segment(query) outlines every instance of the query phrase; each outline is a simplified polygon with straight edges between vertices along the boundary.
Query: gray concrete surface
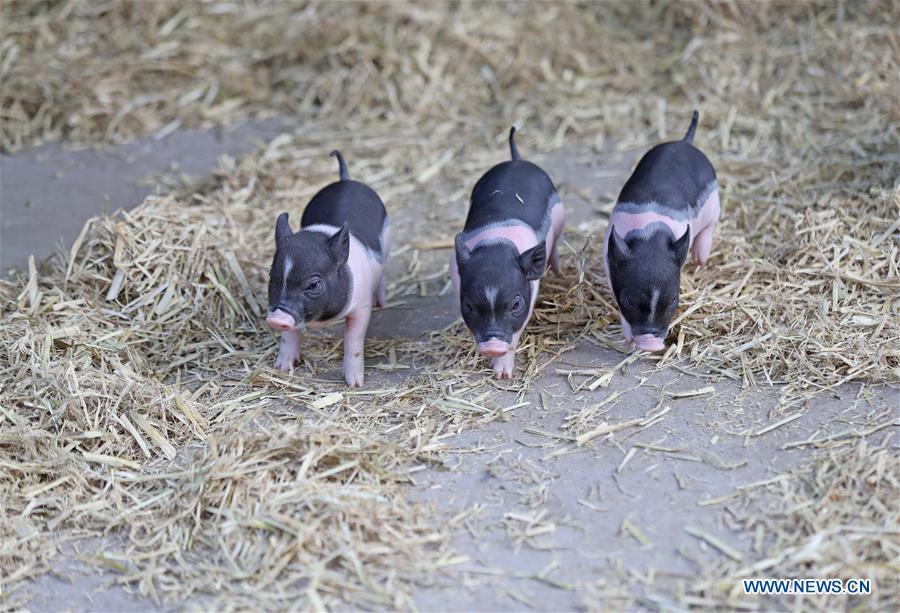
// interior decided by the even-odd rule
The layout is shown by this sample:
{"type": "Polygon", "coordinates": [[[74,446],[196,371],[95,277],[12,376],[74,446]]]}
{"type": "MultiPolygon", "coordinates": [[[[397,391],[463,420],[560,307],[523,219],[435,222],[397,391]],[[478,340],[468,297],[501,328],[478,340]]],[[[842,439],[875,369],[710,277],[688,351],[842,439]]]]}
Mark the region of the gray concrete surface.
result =
{"type": "Polygon", "coordinates": [[[137,596],[115,583],[117,576],[104,566],[92,563],[104,548],[104,543],[92,539],[63,545],[61,556],[57,558],[52,572],[40,576],[33,584],[27,595],[12,594],[13,602],[21,597],[28,598],[27,610],[39,612],[74,611],[87,611],[108,613],[139,613],[145,611],[158,611],[166,610],[148,599],[137,596]]]}
{"type": "MultiPolygon", "coordinates": [[[[745,530],[725,511],[726,504],[699,506],[699,502],[730,494],[739,486],[773,478],[811,460],[809,449],[781,450],[785,443],[829,434],[857,425],[862,431],[876,413],[897,402],[897,391],[882,388],[874,401],[855,403],[856,386],[845,387],[837,397],[825,398],[795,422],[760,437],[748,436],[773,422],[767,415],[778,399],[777,390],[742,391],[737,384],[717,382],[713,393],[691,398],[666,398],[666,393],[705,388],[710,382],[669,368],[654,373],[649,365],[637,366],[614,378],[609,388],[573,393],[564,375],[552,373],[542,376],[526,399],[531,404],[515,410],[507,421],[462,433],[448,444],[460,452],[442,468],[430,468],[417,474],[413,497],[434,503],[451,515],[471,513],[454,541],[456,549],[469,557],[437,586],[419,591],[415,599],[421,610],[482,611],[535,609],[566,610],[615,606],[610,593],[636,596],[644,607],[675,607],[675,594],[690,586],[698,571],[728,560],[720,553],[684,531],[688,525],[718,537],[752,561],[766,556],[754,547],[754,532],[745,530]],[[629,428],[576,449],[566,436],[560,424],[570,412],[607,398],[611,392],[623,392],[605,416],[611,424],[644,418],[667,406],[672,409],[656,424],[643,429],[629,428]],[[539,517],[534,527],[548,532],[524,539],[527,518],[539,517]],[[622,527],[627,520],[649,541],[643,544],[622,527]],[[548,408],[542,408],[541,391],[549,397],[548,408]],[[671,449],[667,453],[640,445],[671,449]],[[642,582],[635,577],[654,577],[642,582]]],[[[613,368],[623,357],[609,349],[582,343],[562,360],[555,370],[613,368]]],[[[514,393],[506,397],[510,406],[517,402],[514,393]]]]}
{"type": "Polygon", "coordinates": [[[50,255],[59,243],[69,246],[77,236],[86,220],[105,211],[113,212],[133,208],[159,187],[154,177],[165,174],[194,181],[204,179],[215,168],[220,155],[236,156],[251,150],[257,142],[270,140],[289,125],[288,119],[278,118],[245,122],[227,129],[193,130],[174,133],[160,140],[148,139],[121,146],[98,149],[70,150],[56,142],[12,155],[0,154],[0,273],[7,275],[10,269],[26,270],[29,255],[34,254],[38,260],[50,255]]]}
{"type": "MultiPolygon", "coordinates": [[[[529,404],[508,412],[502,419],[445,440],[451,452],[443,467],[427,466],[414,474],[409,496],[451,514],[467,514],[454,536],[453,546],[469,558],[431,586],[415,591],[416,606],[424,610],[496,610],[597,608],[611,589],[635,596],[645,608],[668,607],[679,586],[693,577],[699,563],[715,563],[722,555],[683,531],[687,524],[714,534],[752,560],[762,556],[751,538],[720,505],[698,506],[699,501],[727,494],[739,485],[770,478],[812,460],[814,452],[804,448],[782,451],[783,443],[858,425],[900,402],[897,389],[877,388],[872,400],[857,401],[857,386],[848,386],[822,398],[798,420],[762,436],[746,436],[772,422],[778,391],[769,389],[742,390],[736,383],[708,380],[703,373],[688,374],[671,367],[656,371],[650,363],[638,363],[613,377],[608,388],[573,391],[563,370],[612,369],[624,356],[584,340],[544,372],[524,398],[529,404]],[[667,405],[671,410],[657,423],[640,430],[626,429],[574,450],[560,426],[566,415],[607,398],[612,391],[623,392],[604,417],[614,423],[644,417],[667,405]],[[714,392],[691,398],[671,398],[668,393],[713,385],[714,392]],[[525,518],[542,512],[536,536],[524,537],[525,518]],[[649,542],[641,544],[621,526],[627,519],[649,542]],[[665,452],[637,445],[649,445],[678,451],[665,452]],[[650,576],[655,580],[640,582],[633,578],[650,576]]],[[[4,160],[4,176],[14,168],[22,173],[2,186],[3,205],[22,207],[27,194],[44,194],[40,207],[58,206],[75,198],[88,203],[102,203],[104,193],[118,193],[114,206],[124,206],[140,193],[130,184],[167,166],[157,154],[121,162],[131,169],[109,178],[103,169],[125,154],[66,151],[40,162],[35,151],[4,160]],[[52,179],[61,163],[65,181],[52,179]],[[82,179],[104,175],[104,182],[82,179]]],[[[118,588],[104,588],[116,578],[81,561],[97,544],[86,544],[80,553],[71,550],[61,558],[57,572],[34,581],[30,606],[33,610],[156,610],[157,604],[118,588]]],[[[562,151],[533,157],[547,168],[563,192],[570,226],[603,222],[603,202],[612,200],[627,173],[630,156],[605,159],[591,152],[562,151]]],[[[452,323],[458,316],[453,296],[437,294],[444,281],[429,283],[427,297],[403,297],[396,306],[375,313],[370,334],[372,338],[411,337],[452,323]]],[[[23,222],[10,230],[35,253],[50,254],[59,232],[23,222]]],[[[209,136],[192,133],[177,149],[185,160],[211,159],[209,136]]],[[[414,235],[445,239],[446,228],[462,222],[462,207],[447,208],[446,217],[414,235]]],[[[420,220],[411,202],[392,216],[400,242],[420,220]]],[[[422,255],[427,274],[445,267],[449,251],[440,250],[422,255]]],[[[97,207],[68,207],[66,228],[77,228],[97,207]]],[[[402,373],[368,369],[368,385],[395,381],[402,373]]],[[[401,257],[390,261],[388,275],[400,275],[407,262],[401,257]]],[[[511,407],[517,395],[505,391],[497,404],[511,407]]],[[[18,258],[26,251],[16,249],[3,257],[18,258]]]]}

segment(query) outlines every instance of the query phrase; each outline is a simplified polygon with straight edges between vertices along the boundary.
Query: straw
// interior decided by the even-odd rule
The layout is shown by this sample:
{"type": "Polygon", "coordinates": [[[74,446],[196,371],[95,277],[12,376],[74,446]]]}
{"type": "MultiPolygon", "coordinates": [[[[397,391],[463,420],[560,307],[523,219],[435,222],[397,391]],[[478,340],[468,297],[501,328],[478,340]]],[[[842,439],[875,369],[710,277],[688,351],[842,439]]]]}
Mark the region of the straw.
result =
{"type": "Polygon", "coordinates": [[[754,526],[767,545],[762,558],[751,562],[700,535],[737,562],[708,572],[693,588],[693,594],[712,599],[721,607],[747,606],[749,597],[743,594],[741,580],[758,578],[801,579],[865,579],[870,581],[872,593],[868,595],[831,594],[756,597],[753,605],[784,609],[846,610],[861,606],[875,610],[895,610],[900,603],[900,533],[897,500],[900,495],[900,462],[895,443],[890,436],[871,444],[861,437],[852,445],[839,445],[817,461],[774,479],[740,488],[732,495],[744,498],[742,505],[733,507],[740,522],[754,526]]]}
{"type": "MultiPolygon", "coordinates": [[[[340,341],[333,334],[305,337],[303,361],[288,375],[272,370],[277,340],[261,320],[275,215],[286,209],[296,218],[305,200],[336,175],[327,150],[353,151],[353,174],[377,189],[393,215],[406,209],[417,222],[398,225],[388,300],[395,307],[448,292],[448,248],[464,217],[467,193],[481,172],[506,156],[504,138],[511,122],[525,127],[519,147],[532,160],[563,146],[608,175],[612,160],[681,134],[693,108],[702,111],[696,141],[717,165],[724,210],[709,264],[683,272],[681,304],[664,364],[752,385],[780,385],[782,403],[771,415],[772,428],[813,405],[807,399],[852,381],[873,385],[900,381],[900,249],[898,245],[900,108],[897,104],[897,3],[802,4],[704,3],[493,4],[321,3],[9,3],[0,4],[1,148],[13,151],[63,137],[66,143],[98,145],[271,114],[287,115],[298,126],[242,160],[225,159],[209,184],[150,198],[131,213],[90,221],[72,249],[0,285],[0,563],[4,595],[52,568],[62,542],[75,537],[115,535],[121,544],[103,554],[125,583],[144,596],[169,603],[209,593],[209,606],[241,608],[411,608],[411,592],[460,559],[449,546],[451,529],[437,510],[409,502],[404,488],[413,466],[442,461],[456,432],[511,415],[541,377],[553,377],[572,348],[599,345],[626,351],[600,262],[599,239],[615,195],[588,195],[592,216],[566,232],[562,276],[549,275],[520,349],[516,382],[495,384],[460,322],[416,339],[369,339],[368,391],[350,393],[340,384],[340,341]]],[[[863,456],[838,456],[824,471],[841,482],[834,520],[806,515],[825,489],[793,487],[783,534],[773,546],[771,573],[806,570],[793,556],[815,536],[832,572],[890,577],[897,554],[882,508],[897,497],[890,452],[873,467],[863,456]],[[861,493],[874,495],[883,507],[861,506],[861,493]]],[[[667,417],[657,409],[636,422],[606,414],[627,397],[606,392],[625,369],[655,364],[653,356],[622,356],[611,363],[570,368],[572,389],[597,396],[583,410],[566,416],[558,455],[619,429],[650,427],[667,417]]],[[[633,606],[628,585],[603,578],[578,594],[586,608],[633,606]]],[[[523,545],[553,528],[537,511],[506,518],[510,537],[523,545]]],[[[722,605],[721,593],[711,589],[685,595],[685,604],[722,605]]],[[[670,451],[669,457],[727,467],[727,462],[670,451]]],[[[883,588],[867,606],[896,604],[883,588]]],[[[810,440],[811,446],[860,441],[851,438],[810,440]]],[[[586,191],[560,183],[564,201],[586,191]]]]}

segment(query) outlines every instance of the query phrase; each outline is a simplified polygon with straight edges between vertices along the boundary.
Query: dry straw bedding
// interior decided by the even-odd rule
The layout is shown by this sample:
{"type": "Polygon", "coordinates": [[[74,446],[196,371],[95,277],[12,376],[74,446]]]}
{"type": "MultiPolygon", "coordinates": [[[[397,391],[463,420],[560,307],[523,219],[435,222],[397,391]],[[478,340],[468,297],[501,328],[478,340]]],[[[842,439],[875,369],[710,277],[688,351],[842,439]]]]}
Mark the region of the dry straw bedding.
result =
{"type": "Polygon", "coordinates": [[[691,605],[713,605],[724,601],[735,607],[753,608],[757,603],[743,593],[741,579],[764,577],[792,578],[825,577],[845,580],[867,578],[872,581],[870,596],[834,595],[769,596],[765,604],[776,609],[807,610],[843,610],[859,608],[884,611],[895,610],[900,606],[900,513],[896,497],[900,489],[900,463],[893,434],[880,434],[871,442],[854,433],[816,442],[824,449],[813,465],[790,473],[774,475],[759,486],[736,491],[730,512],[745,530],[772,536],[773,542],[765,548],[765,555],[755,561],[728,562],[723,569],[698,584],[696,593],[686,598],[691,605]]]}
{"type": "MultiPolygon", "coordinates": [[[[600,149],[642,147],[681,130],[693,107],[703,114],[698,140],[716,164],[723,188],[724,214],[713,258],[705,269],[686,269],[682,307],[665,362],[682,360],[747,383],[784,383],[785,404],[849,381],[897,383],[898,346],[900,107],[897,103],[900,10],[896,4],[425,4],[6,3],[2,6],[2,143],[7,151],[59,137],[82,142],[112,141],[266,112],[287,113],[298,120],[298,130],[239,162],[224,161],[215,181],[200,191],[150,199],[131,214],[90,222],[71,251],[2,287],[0,387],[0,560],[6,593],[49,567],[61,542],[86,535],[113,534],[120,544],[101,560],[149,595],[179,597],[205,592],[237,606],[298,599],[308,605],[409,606],[410,586],[456,561],[447,545],[451,527],[403,498],[402,486],[411,467],[441,458],[441,441],[459,428],[497,416],[493,387],[458,326],[414,340],[375,340],[368,345],[369,362],[382,364],[363,392],[346,392],[338,382],[340,344],[331,336],[311,338],[306,361],[291,377],[270,370],[275,342],[260,319],[274,215],[284,209],[294,211],[335,172],[324,152],[337,145],[350,152],[354,175],[372,182],[394,213],[408,207],[422,223],[398,233],[397,257],[405,270],[391,281],[394,303],[444,289],[446,251],[425,248],[448,243],[473,179],[497,157],[510,121],[527,124],[528,151],[575,146],[602,160],[600,149]]],[[[570,231],[566,278],[549,280],[520,357],[524,385],[578,339],[617,344],[614,312],[600,275],[596,242],[570,231]]],[[[859,473],[882,492],[897,493],[896,483],[885,472],[859,473]]],[[[809,521],[778,544],[785,552],[820,526],[809,521]]],[[[840,455],[833,470],[865,471],[858,460],[840,455]]],[[[597,425],[578,421],[575,436],[597,425]]],[[[851,497],[862,477],[849,476],[851,497]]]]}

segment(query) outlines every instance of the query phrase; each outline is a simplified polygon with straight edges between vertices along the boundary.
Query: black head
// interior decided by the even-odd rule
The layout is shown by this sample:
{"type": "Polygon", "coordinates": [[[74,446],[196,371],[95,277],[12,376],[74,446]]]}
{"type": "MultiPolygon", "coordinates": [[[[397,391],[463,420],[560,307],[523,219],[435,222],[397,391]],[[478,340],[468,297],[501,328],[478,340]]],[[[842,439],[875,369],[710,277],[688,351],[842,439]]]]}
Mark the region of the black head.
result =
{"type": "Polygon", "coordinates": [[[503,343],[510,343],[514,334],[522,329],[528,319],[532,297],[532,282],[541,278],[546,268],[546,249],[544,241],[520,255],[511,241],[498,241],[480,245],[470,251],[459,234],[456,238],[456,255],[460,278],[460,300],[463,319],[479,344],[494,338],[503,343]]]}
{"type": "Polygon", "coordinates": [[[665,224],[655,224],[646,231],[632,231],[622,238],[612,226],[607,252],[611,285],[622,315],[631,327],[634,336],[651,335],[664,339],[678,303],[680,287],[680,271],[686,257],[690,239],[690,226],[678,240],[665,224]]]}
{"type": "Polygon", "coordinates": [[[283,323],[288,320],[278,315],[278,311],[293,318],[295,327],[309,321],[328,320],[338,315],[346,305],[350,288],[350,275],[347,263],[349,255],[350,237],[348,225],[344,224],[333,236],[313,231],[291,232],[287,213],[283,213],[277,218],[275,235],[276,249],[270,273],[268,296],[269,324],[278,329],[287,329],[283,323]]]}

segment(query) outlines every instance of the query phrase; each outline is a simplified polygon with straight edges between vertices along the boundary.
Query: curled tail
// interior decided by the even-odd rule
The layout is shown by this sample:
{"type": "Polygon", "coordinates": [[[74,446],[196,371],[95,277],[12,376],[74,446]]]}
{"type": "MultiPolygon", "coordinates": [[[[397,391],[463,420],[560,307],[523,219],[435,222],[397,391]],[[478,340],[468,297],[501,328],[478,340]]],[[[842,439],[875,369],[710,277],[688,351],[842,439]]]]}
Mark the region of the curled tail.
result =
{"type": "Polygon", "coordinates": [[[341,153],[337,150],[332,150],[330,155],[337,158],[339,165],[339,172],[340,180],[343,181],[349,180],[349,176],[346,164],[344,159],[341,153]]]}
{"type": "Polygon", "coordinates": [[[699,118],[699,112],[695,110],[692,116],[692,120],[690,126],[682,140],[683,141],[688,143],[692,143],[694,137],[698,122],[699,118]]]}
{"type": "Polygon", "coordinates": [[[514,136],[516,132],[515,126],[512,126],[509,133],[509,143],[512,161],[516,161],[521,159],[515,143],[514,136]]]}

